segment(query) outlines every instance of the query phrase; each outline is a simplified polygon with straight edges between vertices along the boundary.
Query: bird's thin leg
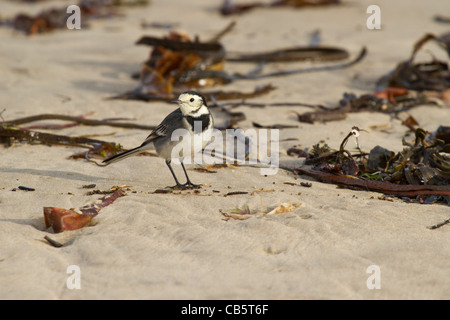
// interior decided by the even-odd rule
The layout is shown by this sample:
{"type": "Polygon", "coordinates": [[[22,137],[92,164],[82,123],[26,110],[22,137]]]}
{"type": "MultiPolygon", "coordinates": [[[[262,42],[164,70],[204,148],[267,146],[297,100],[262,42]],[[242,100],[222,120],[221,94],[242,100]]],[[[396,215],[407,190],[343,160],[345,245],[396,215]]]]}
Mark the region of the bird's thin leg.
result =
{"type": "Polygon", "coordinates": [[[182,160],[181,161],[181,165],[185,174],[187,181],[184,185],[184,186],[188,186],[192,188],[199,189],[197,188],[201,188],[201,185],[197,185],[192,183],[189,178],[186,170],[182,160]]]}
{"type": "Polygon", "coordinates": [[[171,166],[171,160],[167,159],[169,160],[166,160],[166,164],[168,167],[176,183],[176,186],[172,187],[169,188],[172,188],[177,187],[182,188],[185,186],[181,184],[180,184],[171,166]]]}

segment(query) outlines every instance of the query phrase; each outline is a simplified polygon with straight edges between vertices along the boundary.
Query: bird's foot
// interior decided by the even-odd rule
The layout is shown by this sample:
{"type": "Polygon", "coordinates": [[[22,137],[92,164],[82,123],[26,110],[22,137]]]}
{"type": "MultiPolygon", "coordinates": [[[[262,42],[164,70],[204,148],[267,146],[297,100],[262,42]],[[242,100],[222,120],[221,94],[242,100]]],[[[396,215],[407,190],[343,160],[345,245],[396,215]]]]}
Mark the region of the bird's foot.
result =
{"type": "Polygon", "coordinates": [[[203,186],[201,185],[193,184],[193,183],[189,181],[187,182],[182,186],[189,188],[187,189],[199,189],[203,186]]]}
{"type": "Polygon", "coordinates": [[[170,186],[166,187],[166,189],[175,190],[186,190],[199,189],[203,186],[201,185],[196,185],[190,182],[188,182],[184,184],[178,184],[174,186],[170,186]]]}

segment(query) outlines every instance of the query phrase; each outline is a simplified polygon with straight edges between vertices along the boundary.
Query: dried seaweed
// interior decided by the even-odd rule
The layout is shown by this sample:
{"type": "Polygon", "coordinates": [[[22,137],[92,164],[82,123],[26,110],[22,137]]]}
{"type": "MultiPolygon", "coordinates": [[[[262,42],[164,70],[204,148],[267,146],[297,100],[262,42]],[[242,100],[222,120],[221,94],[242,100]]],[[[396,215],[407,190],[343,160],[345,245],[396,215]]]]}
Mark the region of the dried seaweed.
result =
{"type": "Polygon", "coordinates": [[[46,120],[60,120],[74,122],[69,124],[64,125],[48,126],[40,126],[34,128],[49,129],[60,129],[69,127],[80,124],[90,126],[106,126],[122,128],[128,128],[146,130],[151,130],[155,129],[155,126],[140,125],[135,123],[116,122],[121,119],[114,119],[116,120],[108,119],[102,120],[88,119],[84,117],[80,117],[70,116],[58,114],[40,114],[38,115],[30,116],[13,120],[8,121],[4,121],[0,124],[5,127],[12,126],[16,126],[32,122],[46,120]]]}
{"type": "MultiPolygon", "coordinates": [[[[225,29],[208,41],[200,41],[197,36],[193,39],[185,34],[173,31],[164,37],[143,36],[135,43],[139,45],[148,45],[153,47],[148,60],[143,64],[139,77],[139,83],[134,91],[125,93],[113,98],[116,99],[128,99],[150,101],[169,101],[178,96],[181,92],[191,88],[203,88],[227,84],[240,80],[254,80],[272,77],[286,76],[300,73],[330,70],[345,68],[359,62],[366,55],[366,48],[362,49],[358,56],[352,60],[338,64],[307,68],[264,73],[262,71],[262,63],[301,61],[307,60],[314,61],[332,61],[348,59],[349,54],[345,49],[334,47],[298,47],[281,49],[267,52],[253,53],[247,53],[227,52],[219,39],[233,27],[235,23],[231,23],[225,29]],[[257,68],[246,73],[228,73],[224,68],[226,62],[252,62],[259,64],[257,68]]],[[[246,98],[245,94],[237,92],[235,98],[242,99],[246,98]]],[[[216,95],[217,100],[232,99],[230,96],[220,97],[216,95]]]]}
{"type": "Polygon", "coordinates": [[[309,123],[324,122],[341,120],[346,119],[347,115],[346,109],[342,108],[338,108],[333,110],[322,110],[300,113],[295,112],[297,116],[299,122],[309,123]]]}
{"type": "MultiPolygon", "coordinates": [[[[367,54],[367,50],[364,46],[360,51],[356,57],[351,60],[345,62],[328,65],[305,68],[278,71],[274,72],[265,73],[261,73],[260,70],[255,71],[245,74],[237,74],[233,75],[235,79],[253,80],[274,77],[286,76],[298,74],[315,72],[328,71],[340,69],[347,68],[356,64],[360,62],[367,54]]],[[[321,55],[318,59],[323,61],[327,59],[321,55]]],[[[336,57],[332,59],[337,59],[336,57]]]]}
{"type": "Polygon", "coordinates": [[[135,43],[153,46],[149,59],[145,62],[141,70],[139,86],[136,90],[136,94],[152,94],[164,97],[170,95],[173,91],[173,87],[183,87],[179,90],[181,91],[188,87],[210,86],[217,83],[224,83],[230,82],[222,72],[225,53],[223,46],[217,42],[199,42],[197,38],[194,42],[187,34],[174,32],[170,32],[168,36],[162,38],[158,38],[147,36],[141,38],[135,43]]]}
{"type": "MultiPolygon", "coordinates": [[[[434,41],[447,52],[450,58],[450,34],[448,34],[437,37],[431,34],[427,34],[414,45],[411,57],[406,61],[399,64],[396,70],[378,81],[378,90],[375,92],[358,96],[351,93],[344,93],[343,97],[335,107],[329,108],[325,108],[321,106],[317,106],[315,111],[306,112],[301,114],[297,113],[298,119],[301,122],[311,123],[332,121],[345,119],[348,112],[359,112],[364,111],[390,113],[398,114],[401,111],[408,110],[416,106],[427,104],[442,105],[448,105],[450,102],[450,73],[447,61],[439,61],[434,57],[431,62],[423,63],[415,63],[414,60],[419,50],[429,41],[434,41]]],[[[402,121],[405,125],[412,130],[417,129],[418,125],[417,120],[411,118],[402,121]]]]}
{"type": "Polygon", "coordinates": [[[236,195],[243,195],[248,194],[248,192],[242,191],[236,191],[234,192],[230,192],[224,195],[224,197],[236,195]]]}
{"type": "Polygon", "coordinates": [[[252,2],[241,4],[233,4],[231,0],[224,0],[219,10],[221,14],[225,16],[244,13],[256,8],[269,8],[282,7],[282,6],[298,8],[301,7],[313,7],[339,4],[341,2],[338,0],[275,0],[269,3],[256,2],[252,2]]]}
{"type": "Polygon", "coordinates": [[[300,175],[307,175],[316,179],[322,182],[335,184],[346,188],[378,192],[390,195],[405,197],[415,197],[425,195],[437,195],[449,197],[450,195],[450,187],[441,185],[402,185],[394,184],[389,182],[368,180],[358,179],[352,176],[342,175],[338,175],[326,172],[322,172],[317,170],[305,168],[292,169],[293,172],[300,175]]]}
{"type": "Polygon", "coordinates": [[[333,47],[319,47],[299,47],[280,49],[272,51],[257,53],[249,53],[227,52],[226,56],[226,60],[232,62],[247,62],[262,63],[283,62],[306,61],[329,61],[344,60],[350,57],[348,51],[341,48],[333,47]]]}
{"type": "Polygon", "coordinates": [[[216,164],[207,165],[205,166],[195,167],[191,170],[193,170],[204,173],[217,173],[217,171],[212,169],[232,168],[237,168],[234,166],[229,164],[223,163],[214,163],[216,164]]]}
{"type": "Polygon", "coordinates": [[[444,221],[435,225],[428,227],[428,228],[432,230],[437,229],[447,224],[450,224],[450,219],[448,219],[444,221]]]}
{"type": "Polygon", "coordinates": [[[447,52],[447,53],[450,58],[450,34],[446,34],[439,37],[432,34],[426,34],[420,39],[414,45],[411,57],[407,60],[398,64],[395,70],[389,74],[379,79],[378,84],[379,87],[389,87],[404,88],[412,90],[425,90],[442,91],[450,88],[450,72],[448,62],[438,60],[433,56],[431,61],[423,63],[415,63],[414,61],[417,54],[424,44],[430,41],[434,41],[447,52]]]}
{"type": "Polygon", "coordinates": [[[450,126],[439,126],[436,132],[436,137],[434,138],[444,141],[445,144],[450,144],[450,126]]]}
{"type": "Polygon", "coordinates": [[[298,157],[302,157],[306,158],[309,157],[309,153],[306,150],[300,149],[296,147],[292,147],[287,150],[287,154],[290,156],[297,155],[298,157]]]}
{"type": "MultiPolygon", "coordinates": [[[[38,125],[29,127],[49,129],[59,129],[76,126],[80,124],[90,126],[106,126],[147,130],[152,130],[156,127],[133,123],[123,122],[116,122],[124,119],[109,119],[101,120],[87,119],[83,117],[77,117],[54,114],[41,114],[39,115],[31,116],[8,121],[4,121],[0,123],[0,142],[10,147],[16,141],[38,142],[49,145],[57,145],[72,146],[88,148],[88,151],[70,156],[69,159],[85,159],[98,165],[100,165],[92,159],[104,159],[124,150],[121,145],[115,143],[84,137],[73,137],[48,133],[32,130],[25,129],[17,126],[27,123],[44,120],[61,120],[72,122],[68,124],[52,125],[38,125]]],[[[140,155],[144,155],[156,156],[153,153],[145,152],[140,155]]]]}
{"type": "Polygon", "coordinates": [[[441,140],[436,138],[436,134],[430,134],[419,128],[415,132],[415,140],[410,143],[403,140],[405,148],[401,151],[396,153],[379,146],[372,149],[369,154],[361,152],[354,154],[344,148],[350,136],[358,136],[360,130],[354,127],[344,139],[341,144],[339,150],[334,150],[326,145],[315,144],[304,163],[312,168],[284,168],[299,174],[311,176],[321,181],[351,188],[381,192],[385,194],[408,197],[417,197],[421,203],[441,202],[450,204],[450,159],[447,155],[450,151],[450,145],[441,140]],[[424,200],[422,196],[429,197],[424,200]]]}
{"type": "Polygon", "coordinates": [[[35,191],[35,189],[30,187],[23,186],[19,186],[18,188],[19,190],[28,191],[35,191]]]}
{"type": "MultiPolygon", "coordinates": [[[[316,106],[317,110],[303,113],[296,113],[299,121],[308,123],[323,122],[342,120],[347,117],[347,113],[358,112],[379,112],[393,114],[398,114],[399,112],[408,110],[414,107],[426,104],[431,105],[445,105],[450,101],[446,101],[446,90],[441,94],[437,94],[429,91],[423,92],[399,88],[387,88],[384,90],[375,92],[371,94],[363,94],[359,96],[352,93],[344,93],[337,106],[332,108],[326,108],[322,106],[316,106]]],[[[413,125],[412,119],[410,124],[413,125]]]]}
{"type": "Polygon", "coordinates": [[[450,23],[450,16],[447,16],[437,15],[434,17],[434,21],[442,23],[450,23]]]}
{"type": "Polygon", "coordinates": [[[275,129],[281,129],[294,128],[298,128],[298,126],[294,125],[284,125],[280,124],[268,125],[262,125],[258,123],[254,122],[252,122],[252,125],[257,128],[275,129]]]}
{"type": "Polygon", "coordinates": [[[14,128],[5,128],[0,125],[0,142],[10,145],[16,140],[18,141],[39,142],[45,144],[52,145],[56,145],[75,146],[85,148],[91,148],[99,145],[103,145],[107,144],[120,149],[120,147],[114,143],[83,137],[72,137],[41,132],[14,128]]]}
{"type": "MultiPolygon", "coordinates": [[[[15,16],[11,21],[1,21],[1,24],[10,26],[17,30],[22,31],[29,35],[51,32],[58,29],[63,29],[67,27],[67,20],[69,16],[66,11],[68,7],[63,7],[59,8],[53,8],[45,10],[35,15],[31,15],[20,13],[15,16]]],[[[77,5],[80,9],[80,14],[83,18],[81,21],[83,28],[86,27],[85,23],[92,19],[107,18],[121,15],[114,7],[121,6],[128,6],[145,5],[149,2],[146,0],[80,0],[77,5]]]]}

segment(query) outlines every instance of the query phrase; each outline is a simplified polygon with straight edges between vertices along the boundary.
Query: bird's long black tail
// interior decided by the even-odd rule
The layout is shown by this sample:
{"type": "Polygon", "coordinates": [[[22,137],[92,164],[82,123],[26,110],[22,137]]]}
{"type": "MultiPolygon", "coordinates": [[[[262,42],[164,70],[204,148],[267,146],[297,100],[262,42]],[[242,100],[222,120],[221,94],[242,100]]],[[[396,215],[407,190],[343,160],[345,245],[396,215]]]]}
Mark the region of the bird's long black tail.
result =
{"type": "Polygon", "coordinates": [[[144,151],[144,150],[143,146],[138,146],[140,147],[137,147],[119,154],[117,154],[102,161],[102,163],[109,164],[122,160],[128,157],[144,151]]]}

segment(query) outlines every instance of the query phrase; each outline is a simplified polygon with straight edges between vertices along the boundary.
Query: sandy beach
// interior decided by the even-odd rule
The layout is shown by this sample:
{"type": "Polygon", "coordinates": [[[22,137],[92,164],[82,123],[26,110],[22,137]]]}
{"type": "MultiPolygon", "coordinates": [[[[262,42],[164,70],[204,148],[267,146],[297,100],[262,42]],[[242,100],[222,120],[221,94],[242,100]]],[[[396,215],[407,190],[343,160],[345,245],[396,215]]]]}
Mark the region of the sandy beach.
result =
{"type": "MultiPolygon", "coordinates": [[[[153,157],[133,157],[106,167],[98,167],[82,159],[67,159],[72,155],[86,150],[81,148],[22,143],[0,147],[0,299],[386,299],[450,299],[450,224],[434,230],[428,228],[450,218],[449,205],[409,203],[397,197],[383,197],[381,193],[344,189],[281,169],[274,175],[262,175],[257,167],[241,166],[215,169],[215,173],[199,172],[188,166],[188,173],[193,181],[204,185],[200,192],[153,193],[174,182],[162,158],[153,157]],[[43,207],[78,208],[102,195],[88,195],[83,186],[91,184],[101,191],[116,186],[128,186],[127,194],[101,210],[90,225],[78,230],[55,233],[44,224],[43,207]],[[254,214],[243,220],[228,218],[222,213],[247,206],[252,210],[268,212],[285,202],[295,205],[295,210],[277,214],[254,214]],[[67,287],[68,266],[79,266],[81,287],[73,289],[67,287]],[[376,266],[379,270],[380,288],[368,288],[369,266],[376,266]],[[45,235],[64,245],[59,248],[53,247],[45,239],[45,235]],[[19,190],[19,186],[31,187],[34,191],[19,190]],[[311,187],[300,186],[300,182],[311,183],[311,187]],[[230,191],[243,193],[226,196],[230,191]]],[[[122,16],[90,21],[89,26],[80,30],[61,29],[50,33],[29,36],[7,27],[0,27],[0,74],[0,113],[4,121],[45,113],[53,113],[97,119],[122,118],[144,125],[156,125],[177,106],[161,102],[107,99],[136,88],[138,80],[130,78],[149,56],[150,47],[134,45],[143,35],[162,36],[168,34],[168,29],[142,27],[142,22],[174,24],[176,30],[201,39],[211,38],[234,20],[237,26],[220,40],[228,51],[251,52],[308,45],[312,32],[320,30],[321,44],[346,48],[353,59],[364,46],[369,52],[362,61],[348,68],[255,80],[244,80],[213,88],[227,91],[236,90],[250,92],[258,86],[271,84],[277,88],[268,94],[247,101],[257,103],[298,102],[335,107],[345,92],[358,95],[375,92],[377,80],[410,56],[414,43],[426,33],[440,35],[449,31],[450,24],[435,22],[434,15],[450,13],[450,1],[377,1],[381,11],[381,30],[369,30],[366,26],[368,1],[343,1],[342,5],[312,8],[258,8],[241,15],[224,17],[217,11],[222,1],[152,0],[148,7],[120,8],[122,16]]],[[[238,126],[252,129],[252,122],[298,126],[280,130],[279,159],[283,166],[302,166],[304,159],[286,155],[290,147],[310,148],[321,140],[336,149],[353,126],[366,129],[358,138],[361,149],[367,151],[378,145],[397,152],[403,149],[402,138],[409,129],[391,115],[375,112],[349,113],[344,120],[311,124],[299,122],[294,112],[308,112],[310,108],[298,106],[253,108],[244,106],[232,109],[247,116],[238,126]]],[[[76,126],[47,132],[71,136],[90,136],[131,148],[140,144],[149,134],[148,130],[124,129],[105,126],[76,126]]],[[[448,105],[423,105],[408,110],[424,130],[433,132],[441,125],[450,125],[450,109],[448,105]]],[[[34,14],[46,8],[70,5],[74,1],[44,1],[33,4],[2,0],[0,12],[1,18],[12,17],[20,12],[34,14]]],[[[269,71],[314,66],[321,63],[295,62],[290,65],[279,63],[264,67],[269,71]]],[[[232,72],[249,72],[254,64],[226,63],[225,70],[232,72]]],[[[449,60],[434,44],[428,48],[439,58],[449,60]]],[[[183,177],[181,166],[173,166],[178,176],[183,177]]],[[[429,59],[427,52],[417,57],[429,59]]]]}

